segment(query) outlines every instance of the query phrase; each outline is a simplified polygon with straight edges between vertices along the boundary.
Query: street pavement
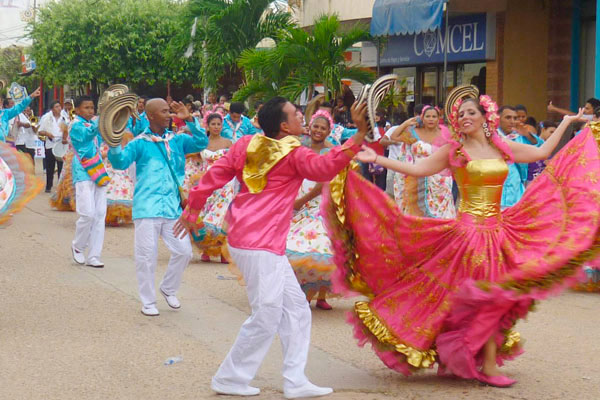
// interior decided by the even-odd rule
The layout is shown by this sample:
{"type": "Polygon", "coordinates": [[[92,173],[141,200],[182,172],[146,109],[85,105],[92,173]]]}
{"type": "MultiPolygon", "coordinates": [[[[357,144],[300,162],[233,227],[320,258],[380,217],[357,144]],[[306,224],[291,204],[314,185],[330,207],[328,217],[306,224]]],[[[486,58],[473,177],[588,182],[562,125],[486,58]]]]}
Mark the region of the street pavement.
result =
{"type": "MultiPolygon", "coordinates": [[[[215,395],[209,388],[210,379],[234,340],[240,326],[250,312],[244,290],[224,265],[192,262],[186,270],[179,296],[183,307],[177,311],[169,309],[162,297],[158,298],[159,317],[143,317],[137,294],[133,253],[133,226],[106,229],[103,257],[106,268],[96,269],[75,265],[69,252],[77,214],[50,210],[49,195],[42,193],[7,224],[0,226],[0,399],[226,399],[231,397],[215,395]],[[166,366],[164,360],[178,356],[184,358],[181,362],[166,366]]],[[[307,375],[315,384],[332,386],[336,392],[329,399],[597,399],[600,392],[600,323],[600,294],[568,293],[541,303],[525,322],[520,322],[516,328],[526,340],[525,354],[503,368],[506,374],[520,382],[508,390],[482,386],[476,382],[437,377],[434,370],[422,372],[408,378],[386,368],[369,348],[358,348],[344,316],[351,309],[354,299],[333,299],[333,311],[313,310],[313,328],[307,375]]],[[[253,384],[263,389],[258,399],[282,399],[281,348],[276,339],[253,384]]],[[[161,241],[159,253],[158,284],[168,260],[168,252],[161,241]]]]}

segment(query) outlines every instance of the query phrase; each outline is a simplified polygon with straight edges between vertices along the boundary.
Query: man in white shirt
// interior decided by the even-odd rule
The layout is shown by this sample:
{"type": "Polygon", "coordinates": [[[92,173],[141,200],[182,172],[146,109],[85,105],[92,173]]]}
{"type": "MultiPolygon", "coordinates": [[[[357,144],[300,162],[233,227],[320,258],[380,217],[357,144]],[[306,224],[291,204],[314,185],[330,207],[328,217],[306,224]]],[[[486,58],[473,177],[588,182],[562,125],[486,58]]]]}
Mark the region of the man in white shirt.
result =
{"type": "Polygon", "coordinates": [[[50,104],[50,109],[42,118],[40,122],[39,134],[46,137],[45,144],[45,153],[44,164],[46,172],[46,193],[50,193],[53,185],[55,168],[58,167],[58,176],[59,178],[62,170],[63,162],[56,159],[52,151],[55,145],[60,142],[67,143],[67,123],[61,114],[61,106],[59,100],[53,100],[50,104]]]}
{"type": "Polygon", "coordinates": [[[29,117],[32,113],[31,107],[27,107],[24,112],[18,115],[15,119],[14,123],[19,129],[15,142],[17,150],[29,154],[33,162],[34,161],[35,153],[35,143],[37,136],[31,124],[29,117]]]}

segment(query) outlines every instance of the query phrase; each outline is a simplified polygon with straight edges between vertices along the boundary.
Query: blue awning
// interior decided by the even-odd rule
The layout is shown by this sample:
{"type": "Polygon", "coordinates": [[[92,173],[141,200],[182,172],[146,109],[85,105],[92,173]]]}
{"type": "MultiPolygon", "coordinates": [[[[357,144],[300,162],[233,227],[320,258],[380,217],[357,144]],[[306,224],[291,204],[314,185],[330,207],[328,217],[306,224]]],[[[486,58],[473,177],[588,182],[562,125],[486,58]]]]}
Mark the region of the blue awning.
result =
{"type": "Polygon", "coordinates": [[[371,35],[376,36],[411,34],[435,30],[441,25],[443,13],[443,6],[448,0],[376,0],[373,7],[370,29],[371,35]]]}

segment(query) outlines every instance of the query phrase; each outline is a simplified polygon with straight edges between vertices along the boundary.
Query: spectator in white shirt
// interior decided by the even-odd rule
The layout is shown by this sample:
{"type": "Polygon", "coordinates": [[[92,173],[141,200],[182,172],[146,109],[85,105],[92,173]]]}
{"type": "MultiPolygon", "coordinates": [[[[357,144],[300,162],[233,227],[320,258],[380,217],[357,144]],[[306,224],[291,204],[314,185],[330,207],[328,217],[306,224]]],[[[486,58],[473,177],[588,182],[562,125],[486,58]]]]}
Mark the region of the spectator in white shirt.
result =
{"type": "Polygon", "coordinates": [[[45,144],[45,153],[44,164],[46,172],[46,193],[50,193],[53,185],[55,168],[58,167],[58,176],[59,178],[62,170],[63,162],[56,159],[52,151],[53,147],[60,142],[67,143],[67,122],[61,114],[61,106],[59,100],[53,100],[50,104],[50,109],[42,118],[40,122],[39,134],[46,137],[45,144]]]}
{"type": "MultiPolygon", "coordinates": [[[[400,125],[395,125],[386,130],[384,137],[380,141],[381,144],[386,147],[389,153],[387,158],[394,160],[398,160],[400,155],[401,147],[401,143],[391,140],[391,136],[394,131],[400,125]]],[[[394,195],[394,177],[396,172],[392,170],[388,170],[386,186],[386,191],[393,199],[394,195]]]]}
{"type": "Polygon", "coordinates": [[[19,128],[15,143],[17,150],[29,154],[31,158],[34,162],[35,152],[35,144],[37,136],[31,124],[29,117],[32,113],[31,107],[27,107],[24,112],[15,117],[14,124],[19,128]]]}

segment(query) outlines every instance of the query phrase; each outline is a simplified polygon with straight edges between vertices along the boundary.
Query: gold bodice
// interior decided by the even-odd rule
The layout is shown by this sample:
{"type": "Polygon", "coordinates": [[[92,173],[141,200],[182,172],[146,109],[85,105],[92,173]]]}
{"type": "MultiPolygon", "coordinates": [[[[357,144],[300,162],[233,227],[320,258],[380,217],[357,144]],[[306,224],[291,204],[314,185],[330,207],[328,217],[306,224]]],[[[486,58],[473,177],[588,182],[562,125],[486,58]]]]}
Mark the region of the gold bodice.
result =
{"type": "Polygon", "coordinates": [[[499,214],[502,195],[502,190],[504,182],[508,174],[508,167],[505,161],[501,159],[479,159],[470,161],[465,166],[454,169],[454,176],[460,193],[459,212],[485,218],[494,216],[499,214]]]}

